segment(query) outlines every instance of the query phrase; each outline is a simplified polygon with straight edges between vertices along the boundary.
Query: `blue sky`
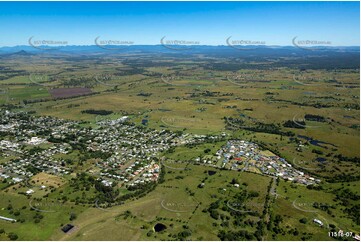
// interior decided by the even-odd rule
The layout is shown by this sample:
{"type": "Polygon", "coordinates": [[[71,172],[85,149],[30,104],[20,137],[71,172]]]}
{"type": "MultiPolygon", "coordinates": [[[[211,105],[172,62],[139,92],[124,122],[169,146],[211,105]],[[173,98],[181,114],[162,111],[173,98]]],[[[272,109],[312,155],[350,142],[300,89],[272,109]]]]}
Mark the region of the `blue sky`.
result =
{"type": "Polygon", "coordinates": [[[0,2],[0,46],[28,45],[28,39],[32,36],[37,40],[67,41],[71,45],[92,45],[97,36],[105,40],[131,41],[137,44],[158,44],[163,36],[170,40],[176,40],[197,41],[201,44],[218,45],[226,45],[225,40],[230,36],[235,40],[263,41],[268,45],[292,45],[292,39],[296,36],[301,40],[329,41],[336,46],[347,45],[359,45],[360,28],[359,21],[360,17],[359,2],[0,2]]]}

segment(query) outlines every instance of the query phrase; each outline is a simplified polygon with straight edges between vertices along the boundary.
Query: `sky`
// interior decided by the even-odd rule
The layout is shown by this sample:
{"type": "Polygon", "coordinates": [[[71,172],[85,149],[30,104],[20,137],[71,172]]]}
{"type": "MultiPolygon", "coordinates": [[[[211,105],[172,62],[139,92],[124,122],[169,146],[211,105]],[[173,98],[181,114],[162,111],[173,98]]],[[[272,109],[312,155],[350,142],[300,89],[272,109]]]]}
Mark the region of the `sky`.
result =
{"type": "Polygon", "coordinates": [[[292,39],[297,36],[297,40],[325,41],[334,46],[359,46],[360,38],[360,2],[0,2],[0,46],[28,45],[29,38],[33,36],[32,40],[63,41],[70,45],[94,45],[95,39],[99,36],[98,40],[127,41],[136,44],[160,44],[160,39],[168,40],[189,41],[203,45],[226,45],[226,39],[230,37],[234,41],[246,41],[261,42],[267,45],[275,45],[288,46],[292,45],[292,39]]]}

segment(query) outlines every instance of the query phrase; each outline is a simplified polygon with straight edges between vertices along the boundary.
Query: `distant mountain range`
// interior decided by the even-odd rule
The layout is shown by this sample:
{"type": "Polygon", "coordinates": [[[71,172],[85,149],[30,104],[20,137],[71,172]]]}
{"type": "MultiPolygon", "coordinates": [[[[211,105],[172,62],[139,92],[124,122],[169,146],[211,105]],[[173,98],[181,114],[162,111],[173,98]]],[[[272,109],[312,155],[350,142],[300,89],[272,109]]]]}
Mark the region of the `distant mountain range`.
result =
{"type": "Polygon", "coordinates": [[[314,52],[360,52],[360,46],[337,46],[333,47],[327,46],[309,47],[301,48],[293,46],[267,46],[263,45],[259,46],[229,46],[225,45],[221,46],[199,45],[187,46],[179,46],[147,45],[114,46],[109,45],[102,47],[95,45],[69,45],[60,47],[44,46],[35,47],[28,45],[18,45],[20,46],[6,47],[8,46],[0,47],[0,54],[11,54],[26,55],[30,53],[57,53],[61,52],[74,53],[120,53],[143,52],[178,53],[210,53],[225,52],[229,53],[236,52],[252,52],[257,53],[263,52],[264,54],[268,52],[272,53],[279,52],[291,52],[300,53],[304,52],[309,53],[314,52]]]}
{"type": "MultiPolygon", "coordinates": [[[[309,49],[292,46],[246,46],[227,46],[209,46],[205,45],[185,46],[142,45],[120,46],[99,46],[95,45],[83,46],[66,46],[56,49],[52,49],[48,46],[32,47],[34,46],[25,46],[4,47],[0,47],[0,59],[4,60],[18,58],[30,58],[34,56],[45,56],[50,57],[55,56],[59,56],[84,59],[113,56],[117,58],[134,56],[131,62],[136,65],[143,66],[145,61],[152,62],[148,58],[158,57],[192,59],[207,58],[219,58],[229,63],[227,65],[234,65],[234,68],[239,68],[239,63],[248,63],[246,68],[252,68],[252,63],[267,63],[264,68],[269,68],[270,64],[274,67],[289,66],[301,68],[328,69],[359,68],[360,64],[360,47],[355,46],[345,47],[313,47],[309,49]],[[136,58],[141,57],[147,57],[141,61],[136,58]]],[[[223,65],[213,61],[209,59],[209,65],[223,65]]]]}

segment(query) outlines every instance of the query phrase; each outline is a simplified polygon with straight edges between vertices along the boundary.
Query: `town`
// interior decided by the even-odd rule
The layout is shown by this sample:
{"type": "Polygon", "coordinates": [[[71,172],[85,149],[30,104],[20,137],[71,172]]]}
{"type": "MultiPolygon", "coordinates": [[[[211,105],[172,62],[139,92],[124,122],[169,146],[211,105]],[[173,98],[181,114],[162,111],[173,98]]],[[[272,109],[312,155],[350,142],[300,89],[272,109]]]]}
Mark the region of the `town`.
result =
{"type": "MultiPolygon", "coordinates": [[[[204,135],[193,135],[165,130],[153,130],[143,126],[137,126],[129,121],[129,117],[125,116],[115,120],[97,121],[98,128],[94,129],[86,127],[80,127],[78,122],[48,117],[40,117],[32,116],[24,112],[12,113],[8,111],[2,111],[0,129],[2,138],[0,142],[1,157],[8,160],[0,165],[0,177],[7,182],[13,184],[28,180],[37,173],[42,172],[59,176],[67,175],[74,172],[73,161],[66,156],[75,150],[88,155],[78,156],[81,162],[90,159],[94,159],[95,165],[85,171],[96,177],[105,186],[112,186],[113,182],[117,183],[119,187],[129,187],[157,181],[159,176],[161,165],[160,159],[161,153],[173,147],[188,144],[199,144],[224,138],[226,134],[208,136],[204,135]]],[[[286,180],[308,185],[321,182],[296,169],[284,159],[275,155],[268,151],[260,150],[257,144],[241,140],[229,140],[216,154],[195,158],[195,162],[222,168],[259,173],[271,176],[280,177],[286,180]]],[[[31,195],[34,191],[30,189],[25,194],[31,195]]]]}
{"type": "Polygon", "coordinates": [[[289,181],[296,182],[306,185],[310,185],[321,182],[321,179],[316,179],[296,169],[283,158],[276,155],[269,151],[260,150],[257,144],[242,140],[229,140],[225,146],[216,153],[217,159],[221,161],[220,166],[242,171],[248,171],[282,178],[289,181]]]}

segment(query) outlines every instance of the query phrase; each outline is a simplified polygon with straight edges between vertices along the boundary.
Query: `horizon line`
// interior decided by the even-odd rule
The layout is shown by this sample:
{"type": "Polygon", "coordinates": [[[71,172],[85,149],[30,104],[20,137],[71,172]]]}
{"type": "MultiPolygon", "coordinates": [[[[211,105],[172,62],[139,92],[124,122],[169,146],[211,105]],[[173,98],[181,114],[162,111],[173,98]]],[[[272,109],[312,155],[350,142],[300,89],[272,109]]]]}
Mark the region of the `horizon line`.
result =
{"type": "MultiPolygon", "coordinates": [[[[189,45],[182,45],[172,44],[174,45],[169,44],[165,45],[161,44],[127,44],[129,45],[123,44],[125,45],[101,45],[104,46],[182,46],[186,47],[195,46],[200,46],[221,47],[230,47],[234,46],[251,47],[291,47],[300,48],[300,46],[291,45],[229,45],[225,44],[221,45],[203,44],[189,45]]],[[[40,45],[37,47],[54,47],[52,48],[59,47],[63,48],[68,47],[88,47],[95,46],[99,47],[99,45],[95,44],[90,44],[92,45],[86,44],[75,44],[71,45],[40,45]]],[[[328,48],[341,47],[360,47],[361,45],[308,45],[307,47],[324,47],[328,48]]],[[[30,45],[11,45],[13,46],[6,45],[2,45],[4,46],[0,46],[0,48],[4,48],[25,47],[31,47],[35,49],[37,49],[30,45]]],[[[302,47],[306,47],[307,46],[301,46],[302,47]]]]}

